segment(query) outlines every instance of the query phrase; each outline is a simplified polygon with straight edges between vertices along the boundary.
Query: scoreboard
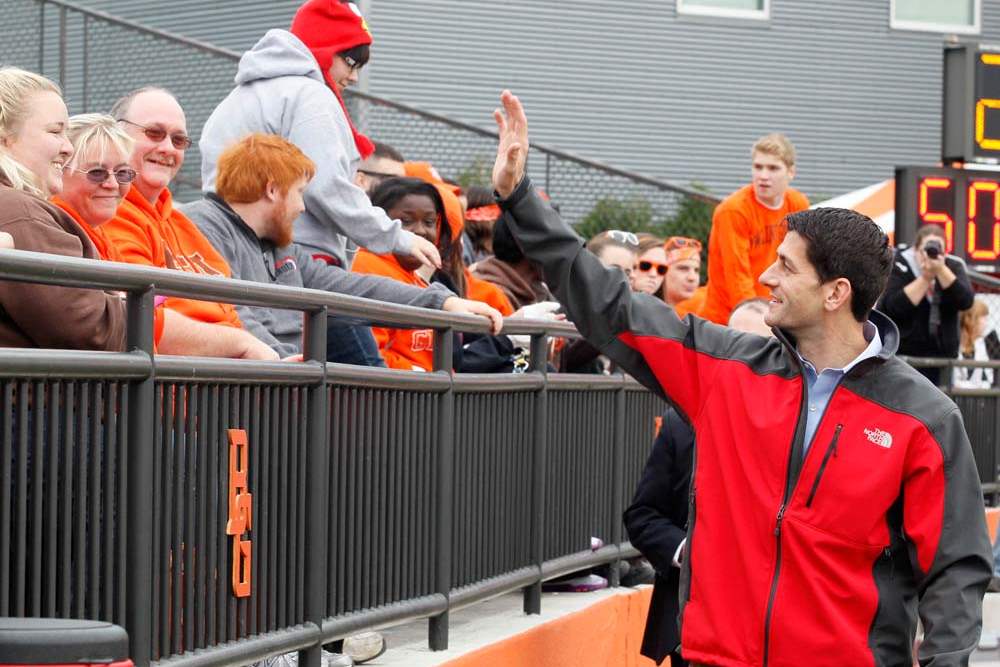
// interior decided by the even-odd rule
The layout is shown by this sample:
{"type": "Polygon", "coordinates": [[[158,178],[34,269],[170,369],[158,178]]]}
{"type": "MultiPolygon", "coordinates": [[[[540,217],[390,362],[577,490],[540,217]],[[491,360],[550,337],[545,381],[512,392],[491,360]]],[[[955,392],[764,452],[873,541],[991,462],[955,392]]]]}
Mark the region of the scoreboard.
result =
{"type": "Polygon", "coordinates": [[[1000,171],[951,167],[896,167],[896,242],[912,244],[918,228],[925,224],[937,224],[945,230],[946,252],[964,259],[970,268],[983,272],[1000,272],[1000,171]]]}
{"type": "Polygon", "coordinates": [[[947,47],[944,52],[943,69],[942,157],[946,164],[953,161],[997,163],[1000,159],[1000,49],[970,44],[947,47]]]}
{"type": "Polygon", "coordinates": [[[945,230],[946,252],[964,259],[970,268],[987,273],[1000,273],[1000,48],[976,44],[958,44],[944,47],[943,70],[941,150],[942,164],[951,166],[908,166],[896,168],[895,193],[895,234],[897,243],[913,244],[918,227],[927,224],[937,224],[945,230]]]}

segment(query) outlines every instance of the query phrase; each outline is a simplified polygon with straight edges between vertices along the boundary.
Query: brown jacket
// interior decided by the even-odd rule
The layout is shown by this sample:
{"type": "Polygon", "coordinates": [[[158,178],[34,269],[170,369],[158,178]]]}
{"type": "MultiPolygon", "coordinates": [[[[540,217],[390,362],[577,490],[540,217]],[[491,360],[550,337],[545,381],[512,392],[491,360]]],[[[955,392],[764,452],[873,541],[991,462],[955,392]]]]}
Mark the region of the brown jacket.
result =
{"type": "MultiPolygon", "coordinates": [[[[125,331],[125,312],[123,299],[117,294],[96,290],[7,281],[0,281],[0,347],[35,347],[118,351],[124,349],[125,331]]],[[[0,230],[12,234],[16,249],[92,259],[101,259],[85,232],[61,209],[39,198],[0,184],[0,230]]]]}

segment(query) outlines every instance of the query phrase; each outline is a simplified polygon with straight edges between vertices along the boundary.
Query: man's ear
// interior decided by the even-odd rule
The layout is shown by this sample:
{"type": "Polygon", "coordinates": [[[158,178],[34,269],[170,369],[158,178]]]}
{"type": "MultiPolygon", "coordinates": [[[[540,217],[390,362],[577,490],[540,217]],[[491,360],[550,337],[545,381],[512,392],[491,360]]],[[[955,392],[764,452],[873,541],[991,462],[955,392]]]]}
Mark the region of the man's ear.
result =
{"type": "Polygon", "coordinates": [[[795,165],[792,165],[788,167],[788,180],[791,181],[794,179],[796,172],[795,165]]]}
{"type": "Polygon", "coordinates": [[[265,196],[269,201],[273,202],[279,199],[281,194],[279,189],[276,184],[273,180],[268,180],[265,189],[265,196]]]}
{"type": "Polygon", "coordinates": [[[853,295],[853,289],[850,282],[847,278],[841,277],[828,282],[824,286],[824,309],[830,313],[846,305],[850,308],[850,300],[853,295]]]}

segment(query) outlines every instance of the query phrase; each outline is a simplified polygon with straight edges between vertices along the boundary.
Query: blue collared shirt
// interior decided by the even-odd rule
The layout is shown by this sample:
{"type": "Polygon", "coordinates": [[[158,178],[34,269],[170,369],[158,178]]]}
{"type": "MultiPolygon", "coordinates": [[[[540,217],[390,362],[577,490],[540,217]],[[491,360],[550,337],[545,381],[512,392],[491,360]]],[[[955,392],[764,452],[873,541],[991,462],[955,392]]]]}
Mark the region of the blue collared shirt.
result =
{"type": "Polygon", "coordinates": [[[803,457],[808,451],[822,416],[837,386],[846,373],[863,360],[876,356],[881,352],[883,345],[876,326],[869,320],[863,327],[865,338],[870,342],[861,354],[844,367],[839,369],[827,368],[818,373],[813,365],[798,354],[803,366],[807,403],[807,417],[803,457]]]}

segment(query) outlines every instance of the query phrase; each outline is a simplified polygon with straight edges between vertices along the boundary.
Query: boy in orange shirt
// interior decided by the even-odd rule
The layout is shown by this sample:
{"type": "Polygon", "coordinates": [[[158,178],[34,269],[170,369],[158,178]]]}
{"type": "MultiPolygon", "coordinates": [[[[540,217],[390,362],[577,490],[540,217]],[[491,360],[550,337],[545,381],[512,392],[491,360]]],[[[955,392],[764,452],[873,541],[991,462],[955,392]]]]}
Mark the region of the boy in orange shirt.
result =
{"type": "Polygon", "coordinates": [[[809,204],[806,197],[789,186],[795,174],[795,148],[782,134],[771,134],[759,139],[752,148],[752,182],[729,196],[715,208],[709,244],[708,279],[704,306],[699,313],[703,318],[725,325],[734,306],[745,300],[756,297],[769,297],[770,291],[758,281],[758,276],[777,259],[776,249],[784,238],[786,229],[785,215],[808,208],[809,204]]]}

